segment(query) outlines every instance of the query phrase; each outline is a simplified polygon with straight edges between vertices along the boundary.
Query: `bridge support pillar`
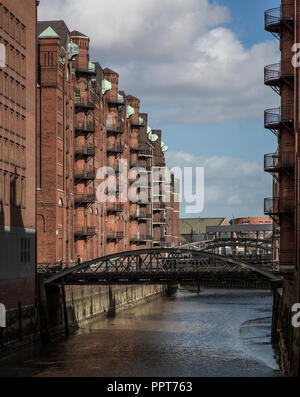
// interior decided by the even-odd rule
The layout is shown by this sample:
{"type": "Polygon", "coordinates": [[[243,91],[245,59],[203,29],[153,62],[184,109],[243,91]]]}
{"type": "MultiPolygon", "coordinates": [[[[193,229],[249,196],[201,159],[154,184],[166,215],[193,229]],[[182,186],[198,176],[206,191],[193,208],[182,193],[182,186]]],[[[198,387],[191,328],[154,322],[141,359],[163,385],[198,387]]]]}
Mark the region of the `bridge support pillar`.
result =
{"type": "Polygon", "coordinates": [[[176,293],[178,289],[178,283],[168,283],[167,285],[166,283],[165,294],[167,296],[171,296],[175,294],[176,294],[176,293]]]}
{"type": "Polygon", "coordinates": [[[113,294],[111,286],[109,286],[108,294],[109,304],[107,315],[108,318],[112,318],[115,317],[116,313],[116,309],[115,300],[114,294],[113,294]]]}
{"type": "Polygon", "coordinates": [[[69,331],[68,314],[66,300],[66,295],[65,286],[62,282],[61,285],[61,292],[63,308],[64,319],[65,333],[67,338],[69,335],[69,331]]]}
{"type": "Polygon", "coordinates": [[[47,299],[44,281],[43,279],[43,275],[39,274],[37,277],[38,302],[39,327],[42,339],[45,343],[50,341],[50,337],[49,330],[50,326],[49,315],[47,299]]]}

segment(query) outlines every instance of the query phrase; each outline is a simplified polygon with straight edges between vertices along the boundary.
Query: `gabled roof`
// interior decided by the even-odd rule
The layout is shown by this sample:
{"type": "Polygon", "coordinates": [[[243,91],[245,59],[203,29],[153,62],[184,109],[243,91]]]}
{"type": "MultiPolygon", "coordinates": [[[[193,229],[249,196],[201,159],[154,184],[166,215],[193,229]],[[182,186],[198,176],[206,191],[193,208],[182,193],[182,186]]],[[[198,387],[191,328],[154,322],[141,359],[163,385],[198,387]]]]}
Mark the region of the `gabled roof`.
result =
{"type": "Polygon", "coordinates": [[[71,37],[83,37],[88,38],[88,36],[85,36],[87,35],[81,33],[81,32],[75,30],[70,33],[71,37]]]}
{"type": "Polygon", "coordinates": [[[55,32],[51,26],[49,26],[37,37],[42,38],[56,38],[60,39],[60,36],[55,32]]]}
{"type": "Polygon", "coordinates": [[[191,231],[193,231],[193,234],[197,234],[206,233],[206,227],[209,226],[219,226],[223,224],[223,221],[225,225],[229,225],[229,224],[225,217],[221,217],[219,218],[185,218],[179,219],[179,234],[182,235],[191,235],[191,231]]]}
{"type": "Polygon", "coordinates": [[[102,70],[104,71],[102,72],[109,74],[119,74],[111,69],[107,68],[106,68],[102,70]]]}
{"type": "Polygon", "coordinates": [[[138,101],[140,100],[132,95],[127,95],[127,97],[126,98],[130,100],[138,100],[138,101]]]}
{"type": "Polygon", "coordinates": [[[61,46],[65,48],[67,47],[67,39],[70,32],[67,26],[63,20],[60,20],[56,21],[38,21],[37,26],[37,32],[38,36],[43,32],[49,27],[51,27],[61,39],[61,46]]]}

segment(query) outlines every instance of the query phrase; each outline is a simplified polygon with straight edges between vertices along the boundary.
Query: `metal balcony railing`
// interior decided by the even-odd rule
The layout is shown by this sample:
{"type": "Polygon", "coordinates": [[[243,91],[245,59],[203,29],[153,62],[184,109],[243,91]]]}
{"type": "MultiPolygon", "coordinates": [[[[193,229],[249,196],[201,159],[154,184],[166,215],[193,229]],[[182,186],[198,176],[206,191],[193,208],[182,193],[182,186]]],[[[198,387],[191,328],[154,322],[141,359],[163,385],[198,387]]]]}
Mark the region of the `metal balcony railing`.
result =
{"type": "Polygon", "coordinates": [[[76,194],[75,197],[75,203],[77,206],[84,205],[92,204],[96,201],[96,197],[95,194],[76,194]]]}
{"type": "Polygon", "coordinates": [[[294,201],[293,199],[287,198],[266,198],[264,201],[264,213],[269,216],[293,213],[295,208],[294,201]]]}
{"type": "Polygon", "coordinates": [[[293,124],[294,122],[294,115],[293,113],[294,109],[292,104],[276,108],[269,109],[265,111],[264,116],[264,122],[265,128],[270,129],[278,129],[281,123],[282,124],[293,124]]]}
{"type": "Polygon", "coordinates": [[[74,101],[75,107],[75,112],[77,113],[83,111],[89,111],[95,109],[95,100],[91,98],[75,97],[74,101]]]}
{"type": "Polygon", "coordinates": [[[90,157],[95,156],[95,147],[94,149],[93,145],[82,145],[80,146],[76,146],[75,151],[75,155],[76,157],[83,156],[90,157]]]}
{"type": "Polygon", "coordinates": [[[266,154],[264,157],[264,168],[265,172],[272,172],[270,173],[278,172],[283,169],[293,169],[295,165],[295,160],[294,153],[292,152],[285,152],[280,155],[276,153],[270,154],[266,154]]]}
{"type": "Polygon", "coordinates": [[[124,98],[116,93],[110,91],[106,93],[106,97],[107,101],[108,104],[114,106],[124,106],[124,98]]]}
{"type": "Polygon", "coordinates": [[[124,233],[122,232],[108,232],[107,235],[107,240],[116,240],[123,239],[124,237],[124,233]]]}
{"type": "Polygon", "coordinates": [[[293,23],[294,19],[294,3],[291,2],[290,4],[286,4],[281,6],[282,7],[273,8],[265,11],[265,30],[270,32],[273,33],[279,34],[280,33],[280,29],[281,23],[284,23],[290,25],[293,23]]]}
{"type": "Polygon", "coordinates": [[[96,76],[96,71],[95,64],[94,64],[91,62],[89,62],[87,66],[81,66],[83,65],[78,66],[75,70],[76,75],[81,76],[91,77],[92,76],[96,76]]]}
{"type": "Polygon", "coordinates": [[[272,153],[274,154],[266,154],[264,157],[264,171],[267,172],[277,172],[279,168],[279,156],[280,155],[272,153]]]}
{"type": "Polygon", "coordinates": [[[131,215],[130,217],[131,219],[140,220],[147,220],[152,218],[152,213],[144,212],[146,211],[142,211],[138,214],[136,213],[131,215]]]}
{"type": "Polygon", "coordinates": [[[280,84],[281,79],[285,78],[288,79],[292,79],[294,76],[294,68],[290,59],[287,61],[283,61],[279,63],[269,65],[265,67],[264,72],[264,81],[266,85],[275,86],[279,86],[280,84]]]}
{"type": "Polygon", "coordinates": [[[166,219],[164,218],[159,218],[157,219],[153,219],[153,224],[164,224],[166,223],[166,219]]]}
{"type": "Polygon", "coordinates": [[[78,182],[82,180],[86,181],[90,181],[95,180],[96,174],[94,170],[87,171],[85,170],[76,170],[75,173],[74,178],[75,176],[75,181],[78,182]]]}
{"type": "Polygon", "coordinates": [[[153,211],[160,211],[165,209],[166,208],[166,204],[164,203],[158,202],[154,202],[153,205],[153,211]]]}
{"type": "Polygon", "coordinates": [[[148,235],[136,235],[138,236],[134,236],[130,238],[130,241],[133,242],[143,242],[152,241],[152,236],[148,235]]]}
{"type": "Polygon", "coordinates": [[[106,166],[111,168],[116,172],[118,172],[116,173],[120,172],[120,167],[119,160],[118,160],[112,164],[109,163],[109,161],[107,161],[106,166]]]}
{"type": "Polygon", "coordinates": [[[91,121],[86,122],[82,121],[76,121],[75,124],[75,130],[77,134],[80,133],[84,133],[88,134],[96,132],[95,131],[95,123],[91,121]]]}
{"type": "Polygon", "coordinates": [[[116,203],[110,203],[108,202],[106,207],[107,209],[107,213],[115,213],[122,212],[124,210],[124,206],[122,204],[116,203]]]}
{"type": "Polygon", "coordinates": [[[113,135],[122,134],[124,131],[124,123],[122,122],[118,122],[114,123],[108,123],[106,124],[106,128],[108,135],[113,135]]]}
{"type": "Polygon", "coordinates": [[[152,156],[151,149],[151,148],[146,145],[138,145],[137,150],[138,156],[140,157],[147,156],[145,157],[152,156]]]}
{"type": "Polygon", "coordinates": [[[107,152],[110,153],[123,153],[124,149],[124,146],[121,144],[112,144],[108,143],[107,146],[107,152]]]}
{"type": "Polygon", "coordinates": [[[74,233],[75,240],[76,239],[78,239],[92,237],[96,234],[96,230],[95,227],[83,227],[79,228],[75,228],[74,233]]]}

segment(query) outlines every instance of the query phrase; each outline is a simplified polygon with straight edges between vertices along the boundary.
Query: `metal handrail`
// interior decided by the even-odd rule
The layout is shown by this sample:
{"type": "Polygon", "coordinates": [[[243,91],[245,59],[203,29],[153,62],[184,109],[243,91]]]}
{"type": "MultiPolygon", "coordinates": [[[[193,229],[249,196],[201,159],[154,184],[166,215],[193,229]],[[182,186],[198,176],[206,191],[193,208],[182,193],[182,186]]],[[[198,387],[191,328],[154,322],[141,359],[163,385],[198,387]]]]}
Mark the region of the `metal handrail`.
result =
{"type": "Polygon", "coordinates": [[[294,75],[294,68],[290,59],[286,61],[283,61],[279,63],[268,65],[265,67],[264,72],[264,79],[265,83],[270,83],[278,81],[283,77],[293,77],[294,75]]]}
{"type": "Polygon", "coordinates": [[[272,8],[265,11],[265,29],[267,30],[276,29],[276,32],[279,24],[284,21],[293,21],[294,19],[294,3],[289,3],[291,4],[286,4],[281,6],[281,7],[272,8]]]}
{"type": "Polygon", "coordinates": [[[135,236],[130,238],[132,242],[133,241],[152,241],[152,236],[146,235],[138,235],[140,236],[135,236]]]}
{"type": "Polygon", "coordinates": [[[95,202],[96,198],[95,194],[76,194],[75,197],[75,202],[95,202]]]}
{"type": "Polygon", "coordinates": [[[284,213],[290,213],[294,211],[295,207],[294,200],[290,198],[281,198],[273,197],[271,198],[266,198],[264,201],[264,213],[267,215],[278,215],[284,213]]]}
{"type": "Polygon", "coordinates": [[[94,156],[95,154],[95,147],[94,149],[93,145],[83,145],[81,146],[77,146],[75,149],[75,155],[85,155],[94,156]]]}
{"type": "Polygon", "coordinates": [[[273,154],[265,154],[264,159],[264,170],[267,171],[273,171],[278,169],[279,161],[279,155],[275,153],[271,153],[273,154]]]}
{"type": "Polygon", "coordinates": [[[290,105],[288,105],[276,108],[273,108],[265,110],[264,115],[264,122],[265,128],[276,128],[278,127],[280,123],[293,123],[294,121],[293,106],[291,103],[290,105]]]}
{"type": "Polygon", "coordinates": [[[96,175],[95,171],[93,170],[89,171],[84,170],[80,171],[75,171],[75,179],[88,179],[92,180],[95,179],[96,175]]]}
{"type": "Polygon", "coordinates": [[[76,121],[75,124],[75,129],[78,130],[82,130],[91,132],[95,130],[95,122],[88,122],[80,121],[76,121]]]}
{"type": "Polygon", "coordinates": [[[106,147],[107,152],[109,152],[122,153],[124,150],[124,145],[120,144],[107,144],[107,149],[106,147]]]}
{"type": "Polygon", "coordinates": [[[76,235],[85,235],[90,236],[96,234],[96,228],[94,227],[82,227],[80,228],[75,228],[74,233],[76,235]]]}
{"type": "Polygon", "coordinates": [[[266,172],[276,172],[276,170],[278,170],[282,168],[294,168],[295,164],[294,152],[284,152],[279,155],[278,153],[266,154],[264,157],[264,168],[266,172]]]}
{"type": "Polygon", "coordinates": [[[95,107],[95,101],[94,99],[79,97],[75,97],[74,102],[75,106],[95,107]]]}
{"type": "Polygon", "coordinates": [[[107,203],[106,210],[107,208],[107,212],[122,212],[124,210],[124,206],[123,204],[115,203],[107,203]]]}
{"type": "Polygon", "coordinates": [[[111,232],[107,233],[107,239],[123,239],[124,237],[124,232],[111,232]]]}

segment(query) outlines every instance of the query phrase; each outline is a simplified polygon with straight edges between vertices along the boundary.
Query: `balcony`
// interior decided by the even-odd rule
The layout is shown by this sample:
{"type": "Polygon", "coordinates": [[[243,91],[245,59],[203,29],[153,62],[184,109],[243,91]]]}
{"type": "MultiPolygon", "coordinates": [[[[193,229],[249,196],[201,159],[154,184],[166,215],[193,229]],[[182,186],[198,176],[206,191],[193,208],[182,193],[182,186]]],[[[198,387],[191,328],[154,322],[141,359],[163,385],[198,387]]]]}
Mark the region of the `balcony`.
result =
{"type": "Polygon", "coordinates": [[[81,228],[75,228],[74,233],[74,235],[75,241],[80,240],[88,240],[93,237],[96,233],[96,229],[93,227],[83,227],[81,228]]]}
{"type": "Polygon", "coordinates": [[[108,202],[106,207],[107,209],[107,214],[113,214],[122,212],[124,210],[124,206],[122,204],[116,203],[110,203],[108,202]]]}
{"type": "Polygon", "coordinates": [[[75,151],[75,158],[85,158],[94,157],[95,155],[95,148],[92,146],[94,145],[84,145],[80,146],[76,146],[75,151]]]}
{"type": "Polygon", "coordinates": [[[153,225],[162,225],[166,223],[166,219],[164,218],[159,218],[157,219],[153,219],[153,225]]]}
{"type": "Polygon", "coordinates": [[[147,145],[135,145],[130,147],[131,152],[135,152],[137,153],[139,157],[152,157],[151,148],[147,145]]]}
{"type": "Polygon", "coordinates": [[[131,127],[136,129],[145,127],[145,122],[143,118],[139,117],[137,121],[136,117],[132,117],[131,121],[130,122],[131,127]]]}
{"type": "Polygon", "coordinates": [[[122,95],[114,93],[110,91],[106,93],[107,103],[109,106],[116,107],[120,107],[125,105],[124,101],[124,97],[122,95]]]}
{"type": "Polygon", "coordinates": [[[280,170],[285,170],[290,171],[294,169],[295,164],[294,153],[290,152],[285,152],[280,155],[276,153],[270,154],[266,154],[264,157],[264,170],[265,172],[276,173],[282,171],[280,170]]]}
{"type": "Polygon", "coordinates": [[[160,211],[165,210],[166,206],[166,204],[164,203],[158,202],[154,202],[153,205],[153,211],[160,211]]]}
{"type": "Polygon", "coordinates": [[[265,85],[272,87],[278,94],[281,91],[277,88],[281,86],[281,85],[283,81],[285,81],[289,84],[291,84],[294,78],[294,69],[291,60],[287,60],[289,61],[283,61],[280,63],[269,65],[265,67],[264,72],[264,81],[265,85]]]}
{"type": "Polygon", "coordinates": [[[291,2],[290,4],[286,4],[279,7],[270,9],[265,12],[265,30],[272,33],[279,39],[282,23],[286,26],[291,29],[293,29],[294,23],[294,3],[291,2]]]}
{"type": "Polygon", "coordinates": [[[96,75],[96,71],[95,64],[92,63],[92,62],[88,62],[90,63],[85,67],[86,66],[79,66],[75,71],[77,78],[83,77],[88,78],[97,76],[96,75]]]}
{"type": "Polygon", "coordinates": [[[74,178],[75,180],[75,184],[77,184],[81,182],[83,182],[87,184],[92,181],[95,180],[96,176],[95,171],[93,170],[89,171],[83,170],[77,170],[76,169],[74,178]]]}
{"type": "Polygon", "coordinates": [[[140,212],[138,215],[137,213],[130,215],[130,219],[133,220],[137,220],[142,222],[145,221],[152,219],[152,213],[144,212],[145,211],[140,211],[140,212]]]}
{"type": "Polygon", "coordinates": [[[75,197],[75,207],[84,206],[88,206],[96,202],[96,198],[95,194],[76,194],[75,197]]]}
{"type": "Polygon", "coordinates": [[[75,135],[77,136],[83,134],[83,135],[87,135],[95,133],[95,123],[92,121],[85,122],[83,121],[76,121],[75,124],[75,135]]]}
{"type": "Polygon", "coordinates": [[[141,235],[137,236],[134,236],[130,238],[130,242],[133,243],[145,243],[149,241],[152,241],[152,236],[148,235],[141,235]]]}
{"type": "Polygon", "coordinates": [[[293,199],[289,198],[266,198],[264,202],[264,211],[265,215],[271,216],[275,216],[293,214],[295,208],[294,201],[293,199]]]}
{"type": "Polygon", "coordinates": [[[107,241],[113,241],[120,240],[124,238],[124,233],[122,232],[108,232],[107,235],[107,241]]]}
{"type": "Polygon", "coordinates": [[[124,146],[120,144],[112,144],[108,143],[107,146],[107,153],[113,153],[118,154],[123,153],[124,149],[124,146]]]}
{"type": "Polygon", "coordinates": [[[266,110],[264,114],[264,125],[266,129],[274,130],[278,130],[282,124],[289,127],[293,127],[294,123],[294,116],[293,112],[294,108],[292,104],[285,106],[266,110]]]}
{"type": "Polygon", "coordinates": [[[117,161],[112,164],[109,163],[109,160],[106,164],[106,166],[111,168],[117,173],[121,172],[120,171],[120,165],[119,161],[117,161]]]}
{"type": "Polygon", "coordinates": [[[75,97],[74,103],[75,107],[75,112],[76,114],[82,112],[87,113],[95,109],[95,102],[94,100],[89,98],[75,97]]]}
{"type": "Polygon", "coordinates": [[[124,123],[121,121],[119,121],[115,123],[108,123],[106,124],[107,136],[112,136],[116,135],[123,134],[124,130],[124,123]]]}

